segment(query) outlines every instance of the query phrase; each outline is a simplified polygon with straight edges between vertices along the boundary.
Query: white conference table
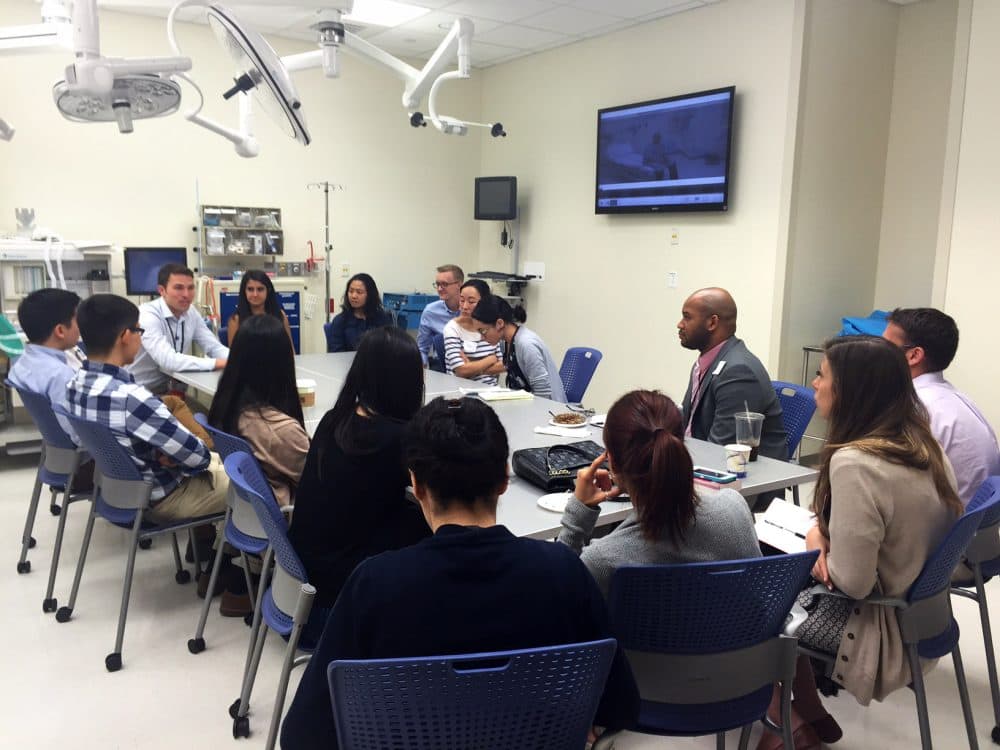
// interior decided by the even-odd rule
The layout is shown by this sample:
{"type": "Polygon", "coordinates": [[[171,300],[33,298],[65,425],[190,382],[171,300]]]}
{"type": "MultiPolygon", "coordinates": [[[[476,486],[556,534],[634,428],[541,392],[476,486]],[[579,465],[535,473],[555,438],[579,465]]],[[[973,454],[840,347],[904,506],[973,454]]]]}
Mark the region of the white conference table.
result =
{"type": "MultiPolygon", "coordinates": [[[[507,432],[511,450],[530,447],[543,447],[580,440],[591,440],[602,444],[601,429],[589,425],[572,431],[579,436],[573,438],[535,433],[535,427],[548,425],[550,411],[557,412],[566,410],[563,404],[540,398],[491,402],[507,432]]],[[[545,493],[512,473],[508,490],[500,499],[497,520],[517,536],[550,539],[559,533],[561,515],[538,507],[537,500],[545,493]]],[[[307,431],[312,433],[324,415],[335,403],[353,359],[354,353],[309,354],[296,357],[297,377],[317,380],[316,404],[304,410],[307,431]]],[[[746,497],[814,481],[817,475],[816,469],[762,457],[749,465],[748,477],[731,486],[746,497]]],[[[427,401],[441,395],[458,395],[460,388],[476,387],[472,381],[425,369],[425,397],[427,401]]],[[[718,470],[725,470],[724,447],[688,437],[686,443],[695,465],[718,470]]],[[[221,372],[174,373],[172,377],[210,395],[214,395],[221,372]]],[[[610,502],[602,503],[599,526],[624,520],[631,507],[628,502],[610,502]]]]}

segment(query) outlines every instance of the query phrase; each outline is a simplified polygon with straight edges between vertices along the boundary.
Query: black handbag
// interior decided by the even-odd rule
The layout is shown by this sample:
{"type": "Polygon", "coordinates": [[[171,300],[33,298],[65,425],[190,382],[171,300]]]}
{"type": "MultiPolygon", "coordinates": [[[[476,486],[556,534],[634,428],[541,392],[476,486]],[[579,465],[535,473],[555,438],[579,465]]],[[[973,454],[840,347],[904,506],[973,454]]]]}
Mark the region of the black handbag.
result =
{"type": "Polygon", "coordinates": [[[511,457],[514,474],[546,492],[559,492],[573,489],[578,470],[588,466],[604,452],[603,448],[593,441],[581,441],[576,443],[516,450],[511,457]]]}

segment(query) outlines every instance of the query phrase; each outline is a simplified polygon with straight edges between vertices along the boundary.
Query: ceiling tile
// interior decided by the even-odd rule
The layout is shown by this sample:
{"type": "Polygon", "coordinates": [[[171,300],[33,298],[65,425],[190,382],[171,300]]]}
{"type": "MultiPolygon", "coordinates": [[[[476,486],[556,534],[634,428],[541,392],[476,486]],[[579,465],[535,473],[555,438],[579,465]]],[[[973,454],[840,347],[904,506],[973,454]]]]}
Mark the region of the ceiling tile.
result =
{"type": "Polygon", "coordinates": [[[398,27],[390,29],[385,29],[367,39],[372,43],[389,50],[398,50],[392,54],[406,54],[410,55],[422,51],[436,48],[444,37],[444,34],[434,34],[398,27]]]}
{"type": "MultiPolygon", "coordinates": [[[[419,18],[401,25],[396,28],[405,28],[423,32],[440,34],[442,38],[449,32],[454,22],[464,15],[445,10],[442,11],[433,11],[419,18]]],[[[463,16],[470,19],[474,25],[474,38],[478,38],[481,33],[495,29],[500,26],[501,22],[480,17],[471,17],[467,14],[463,16]]]]}
{"type": "Polygon", "coordinates": [[[515,22],[543,11],[559,7],[557,3],[550,0],[457,0],[446,8],[448,12],[479,17],[506,22],[515,22]]]}
{"type": "Polygon", "coordinates": [[[572,0],[572,6],[591,11],[626,19],[652,15],[659,12],[661,16],[670,14],[675,6],[681,6],[690,5],[691,0],[616,0],[612,3],[607,0],[572,0]]]}
{"type": "Polygon", "coordinates": [[[705,0],[688,0],[687,2],[673,6],[668,12],[655,12],[643,17],[639,20],[644,22],[658,19],[668,15],[680,13],[685,11],[705,7],[705,0]]]}
{"type": "Polygon", "coordinates": [[[478,43],[473,42],[471,53],[473,64],[481,66],[485,63],[491,62],[503,58],[509,58],[523,53],[524,51],[509,47],[482,42],[478,43]]]}
{"type": "Polygon", "coordinates": [[[560,6],[530,17],[521,21],[522,25],[559,32],[566,34],[582,34],[617,23],[622,19],[603,13],[596,13],[570,6],[560,6]]]}
{"type": "Polygon", "coordinates": [[[473,43],[473,49],[480,42],[493,43],[523,50],[536,50],[574,41],[575,37],[548,31],[510,24],[507,24],[475,36],[473,43]]]}

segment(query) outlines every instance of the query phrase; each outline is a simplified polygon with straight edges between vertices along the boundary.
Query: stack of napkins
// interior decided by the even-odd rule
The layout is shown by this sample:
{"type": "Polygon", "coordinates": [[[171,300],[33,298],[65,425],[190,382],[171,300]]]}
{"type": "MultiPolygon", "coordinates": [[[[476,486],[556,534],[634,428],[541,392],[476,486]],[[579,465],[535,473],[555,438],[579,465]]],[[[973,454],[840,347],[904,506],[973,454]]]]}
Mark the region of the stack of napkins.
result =
{"type": "Polygon", "coordinates": [[[529,400],[534,398],[532,393],[522,390],[513,390],[506,388],[493,387],[484,389],[461,388],[460,392],[466,395],[470,394],[474,394],[486,401],[529,400]]]}

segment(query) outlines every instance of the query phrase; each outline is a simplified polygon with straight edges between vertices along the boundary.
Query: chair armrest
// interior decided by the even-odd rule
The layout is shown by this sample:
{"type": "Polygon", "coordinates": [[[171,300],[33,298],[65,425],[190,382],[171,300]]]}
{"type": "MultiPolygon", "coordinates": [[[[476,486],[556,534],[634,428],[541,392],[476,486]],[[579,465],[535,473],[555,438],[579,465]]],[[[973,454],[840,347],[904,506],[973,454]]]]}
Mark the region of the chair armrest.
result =
{"type": "MultiPolygon", "coordinates": [[[[880,594],[871,593],[862,600],[864,603],[903,609],[910,607],[907,601],[897,598],[884,596],[880,594]]],[[[811,595],[825,595],[854,600],[854,599],[838,589],[831,590],[822,584],[816,584],[808,590],[811,595]]]]}

